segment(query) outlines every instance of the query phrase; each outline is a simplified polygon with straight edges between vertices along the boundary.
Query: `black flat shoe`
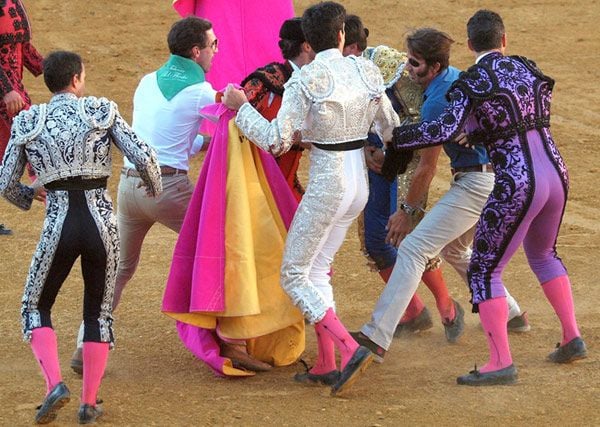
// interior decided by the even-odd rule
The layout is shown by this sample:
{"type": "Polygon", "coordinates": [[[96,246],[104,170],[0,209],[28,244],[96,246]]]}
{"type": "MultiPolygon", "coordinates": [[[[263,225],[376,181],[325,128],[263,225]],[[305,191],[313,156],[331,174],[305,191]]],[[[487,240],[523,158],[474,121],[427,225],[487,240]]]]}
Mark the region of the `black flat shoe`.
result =
{"type": "Polygon", "coordinates": [[[517,381],[517,370],[513,363],[507,367],[499,370],[483,373],[477,370],[477,368],[471,371],[467,375],[461,376],[457,378],[457,384],[462,385],[477,386],[500,385],[504,385],[515,384],[517,381]]]}
{"type": "Polygon", "coordinates": [[[70,392],[64,382],[59,382],[46,397],[43,403],[37,408],[38,410],[35,419],[35,424],[46,424],[55,420],[57,416],[57,412],[70,401],[70,392]]]}
{"type": "Polygon", "coordinates": [[[350,360],[342,371],[338,380],[332,387],[331,391],[331,395],[334,396],[338,395],[349,389],[362,373],[366,370],[373,360],[374,354],[366,347],[360,346],[355,352],[350,360]]]}
{"type": "Polygon", "coordinates": [[[100,406],[97,405],[95,406],[88,404],[81,404],[78,411],[78,424],[90,424],[94,423],[99,417],[103,415],[103,412],[100,406]]]}
{"type": "Polygon", "coordinates": [[[307,371],[303,373],[299,373],[295,374],[294,379],[297,382],[307,384],[318,384],[330,386],[334,385],[338,381],[340,377],[340,371],[336,370],[333,370],[329,372],[324,374],[314,374],[307,371]]]}
{"type": "Polygon", "coordinates": [[[582,359],[587,357],[587,351],[586,346],[584,342],[580,337],[577,337],[572,340],[566,344],[562,346],[558,343],[555,351],[554,351],[548,355],[547,360],[554,363],[568,363],[572,362],[576,360],[582,359]]]}

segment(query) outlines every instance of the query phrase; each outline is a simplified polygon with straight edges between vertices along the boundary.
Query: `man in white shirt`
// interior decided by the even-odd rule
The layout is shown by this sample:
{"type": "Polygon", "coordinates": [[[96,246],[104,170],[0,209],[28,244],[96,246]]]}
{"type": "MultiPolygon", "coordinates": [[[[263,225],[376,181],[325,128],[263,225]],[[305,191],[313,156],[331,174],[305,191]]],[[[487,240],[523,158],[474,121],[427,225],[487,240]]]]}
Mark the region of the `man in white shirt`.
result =
{"type": "MultiPolygon", "coordinates": [[[[151,227],[158,222],[178,233],[182,225],[193,190],[193,186],[188,177],[189,159],[199,152],[209,137],[198,136],[198,130],[204,118],[200,112],[204,106],[215,102],[216,92],[205,79],[205,74],[211,67],[212,60],[218,49],[218,41],[209,21],[193,16],[178,21],[172,27],[167,38],[170,54],[169,60],[158,70],[143,77],[134,94],[133,128],[140,137],[156,151],[160,166],[164,192],[157,198],[147,198],[140,176],[129,159],[125,158],[118,190],[118,209],[117,216],[121,249],[121,254],[115,286],[113,309],[118,305],[122,291],[135,272],[139,261],[144,238],[151,227]]],[[[78,373],[83,373],[80,345],[71,359],[71,368],[78,373]]]]}

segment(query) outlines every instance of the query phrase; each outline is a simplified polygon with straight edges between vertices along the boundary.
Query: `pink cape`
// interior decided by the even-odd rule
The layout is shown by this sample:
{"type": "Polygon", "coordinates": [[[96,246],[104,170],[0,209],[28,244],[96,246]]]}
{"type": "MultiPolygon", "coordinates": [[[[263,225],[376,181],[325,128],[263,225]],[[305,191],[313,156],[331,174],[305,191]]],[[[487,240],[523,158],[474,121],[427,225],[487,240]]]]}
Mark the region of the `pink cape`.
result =
{"type": "MultiPolygon", "coordinates": [[[[200,311],[207,312],[217,312],[225,310],[224,285],[225,248],[226,197],[228,130],[228,124],[235,113],[221,104],[216,104],[203,109],[205,113],[219,117],[215,133],[206,156],[175,247],[170,271],[163,299],[162,311],[181,313],[200,311]]],[[[214,331],[179,322],[176,323],[180,338],[187,348],[210,367],[216,375],[225,376],[232,371],[223,369],[229,360],[219,355],[219,346],[214,331]]],[[[283,223],[288,229],[298,204],[280,171],[275,159],[268,153],[259,150],[262,165],[256,165],[263,169],[283,223]]]]}
{"type": "Polygon", "coordinates": [[[204,18],[212,22],[215,34],[219,41],[217,53],[214,58],[211,70],[207,75],[207,80],[216,88],[223,88],[229,83],[239,83],[247,76],[258,68],[275,61],[283,62],[278,44],[280,27],[285,20],[294,16],[293,4],[291,0],[263,0],[259,1],[245,0],[212,1],[208,0],[173,0],[173,7],[183,17],[193,15],[204,18]]]}

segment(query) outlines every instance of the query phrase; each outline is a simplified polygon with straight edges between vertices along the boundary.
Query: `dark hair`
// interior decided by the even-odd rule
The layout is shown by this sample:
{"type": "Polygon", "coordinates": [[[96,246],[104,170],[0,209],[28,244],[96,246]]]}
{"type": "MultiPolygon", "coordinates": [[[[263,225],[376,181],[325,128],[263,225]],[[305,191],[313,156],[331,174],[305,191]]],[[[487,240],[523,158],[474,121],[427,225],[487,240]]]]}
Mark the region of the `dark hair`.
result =
{"type": "Polygon", "coordinates": [[[467,24],[467,34],[474,52],[480,52],[502,47],[502,37],[505,33],[505,28],[502,19],[499,14],[489,10],[482,9],[476,12],[469,20],[467,24]]]}
{"type": "Polygon", "coordinates": [[[341,4],[330,1],[319,3],[310,7],[304,12],[302,20],[302,28],[308,42],[314,51],[318,53],[327,49],[338,47],[338,32],[343,30],[346,13],[345,9],[341,4]]]}
{"type": "Polygon", "coordinates": [[[188,58],[192,55],[191,51],[194,46],[202,48],[207,47],[207,41],[206,32],[212,28],[212,22],[198,17],[191,16],[182,19],[174,23],[170,30],[167,38],[169,49],[172,54],[188,58]]]}
{"type": "Polygon", "coordinates": [[[285,39],[281,39],[278,44],[284,59],[289,60],[293,59],[299,56],[301,52],[301,47],[303,42],[299,42],[294,40],[285,39]]]}
{"type": "Polygon", "coordinates": [[[407,48],[411,53],[423,58],[428,65],[440,64],[440,71],[446,69],[449,65],[450,48],[454,41],[445,33],[433,28],[422,28],[416,30],[407,36],[406,41],[407,48]]]}
{"type": "Polygon", "coordinates": [[[345,47],[352,44],[356,43],[358,48],[362,53],[367,47],[367,39],[369,34],[369,30],[363,26],[361,19],[356,15],[347,15],[345,22],[345,47]]]}
{"type": "Polygon", "coordinates": [[[299,56],[301,52],[301,46],[306,40],[302,30],[302,19],[298,17],[294,17],[285,21],[281,26],[279,34],[280,40],[278,44],[284,58],[290,60],[299,56]]]}
{"type": "Polygon", "coordinates": [[[66,51],[54,51],[47,55],[43,61],[43,71],[44,81],[50,92],[55,93],[66,89],[70,84],[73,77],[81,74],[83,69],[83,65],[81,57],[77,53],[66,51]]]}

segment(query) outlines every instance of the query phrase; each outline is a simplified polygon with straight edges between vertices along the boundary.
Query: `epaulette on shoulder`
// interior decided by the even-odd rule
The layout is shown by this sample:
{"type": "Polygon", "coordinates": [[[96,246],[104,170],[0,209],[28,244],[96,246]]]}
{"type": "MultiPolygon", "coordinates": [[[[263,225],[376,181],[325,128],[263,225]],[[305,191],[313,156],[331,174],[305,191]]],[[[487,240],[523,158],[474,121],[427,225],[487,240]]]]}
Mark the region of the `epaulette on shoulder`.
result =
{"type": "Polygon", "coordinates": [[[470,98],[483,99],[489,98],[493,92],[494,87],[497,86],[497,81],[493,72],[486,66],[477,64],[473,65],[466,71],[461,72],[458,79],[453,83],[448,92],[448,95],[457,87],[464,91],[470,98]]]}
{"type": "Polygon", "coordinates": [[[299,81],[301,88],[308,98],[315,102],[319,102],[331,95],[334,89],[334,81],[332,73],[328,66],[324,62],[316,60],[310,63],[301,68],[300,72],[299,81]]]}
{"type": "Polygon", "coordinates": [[[364,82],[368,89],[369,95],[373,97],[380,96],[385,92],[385,88],[382,75],[378,67],[371,61],[363,57],[350,56],[350,58],[355,61],[361,80],[364,82]]]}
{"type": "Polygon", "coordinates": [[[23,110],[14,118],[12,128],[12,136],[15,140],[15,144],[23,144],[35,138],[42,130],[44,125],[46,112],[47,112],[47,104],[40,104],[36,105],[32,105],[28,110],[23,110]]]}
{"type": "Polygon", "coordinates": [[[527,58],[523,56],[517,56],[515,55],[510,57],[520,62],[527,68],[537,77],[549,83],[551,90],[555,83],[554,79],[546,75],[539,69],[534,61],[527,58]]]}
{"type": "Polygon", "coordinates": [[[116,115],[118,111],[117,105],[113,102],[103,97],[98,98],[93,96],[89,96],[87,97],[83,97],[79,99],[79,107],[82,117],[88,121],[92,127],[102,129],[107,129],[112,126],[116,115]]]}

